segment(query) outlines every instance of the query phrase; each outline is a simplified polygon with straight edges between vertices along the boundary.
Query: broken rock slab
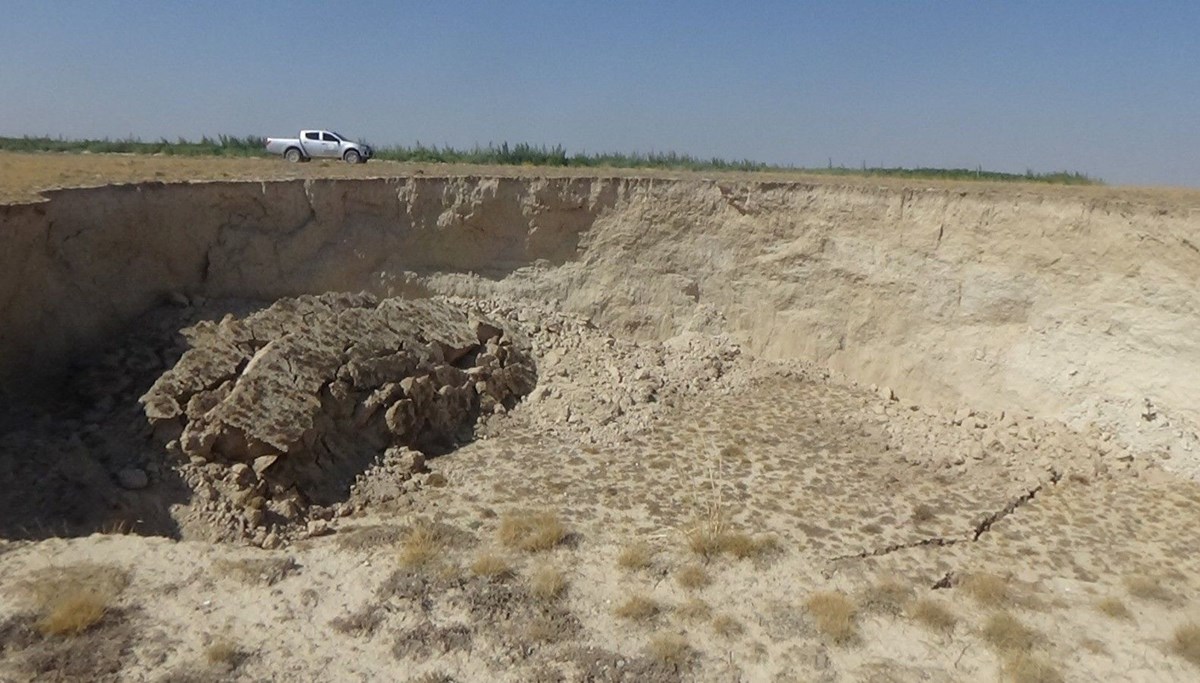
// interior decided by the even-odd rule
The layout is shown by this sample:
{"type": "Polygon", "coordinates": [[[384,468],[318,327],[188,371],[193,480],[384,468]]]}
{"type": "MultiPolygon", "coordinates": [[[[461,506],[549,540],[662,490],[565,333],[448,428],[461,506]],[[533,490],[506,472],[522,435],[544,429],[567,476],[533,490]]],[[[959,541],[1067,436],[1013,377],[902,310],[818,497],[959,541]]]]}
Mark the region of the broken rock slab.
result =
{"type": "Polygon", "coordinates": [[[465,304],[438,299],[378,299],[368,294],[327,294],[281,299],[270,307],[240,319],[229,316],[219,322],[202,322],[183,332],[191,348],[139,399],[160,440],[177,442],[182,458],[225,465],[238,471],[231,478],[239,488],[252,488],[267,500],[288,498],[300,506],[327,505],[344,500],[354,479],[392,447],[408,447],[429,455],[444,452],[472,437],[477,418],[501,407],[510,408],[536,386],[536,371],[526,341],[510,327],[465,304]]]}

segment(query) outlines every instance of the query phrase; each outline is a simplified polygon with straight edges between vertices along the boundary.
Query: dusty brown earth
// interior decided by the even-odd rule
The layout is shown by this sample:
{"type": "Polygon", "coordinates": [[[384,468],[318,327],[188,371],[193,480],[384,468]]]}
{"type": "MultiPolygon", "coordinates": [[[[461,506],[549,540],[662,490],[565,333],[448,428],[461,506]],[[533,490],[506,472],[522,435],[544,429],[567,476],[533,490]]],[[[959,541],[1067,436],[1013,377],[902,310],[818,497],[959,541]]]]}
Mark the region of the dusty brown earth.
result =
{"type": "MultiPolygon", "coordinates": [[[[910,187],[915,181],[901,179],[841,177],[770,172],[761,173],[604,168],[592,169],[522,166],[493,166],[372,161],[364,166],[351,166],[339,161],[319,160],[302,164],[286,164],[277,159],[161,156],[126,154],[22,153],[0,151],[0,202],[8,203],[39,200],[41,191],[122,183],[218,181],[244,181],[342,178],[346,179],[428,175],[439,176],[573,177],[704,178],[797,182],[808,181],[863,186],[910,187]]],[[[1144,188],[1124,187],[1117,190],[1101,186],[1079,186],[939,181],[923,180],[916,183],[920,187],[969,188],[973,192],[993,192],[1011,195],[1015,187],[1020,194],[1051,197],[1106,198],[1119,197],[1122,201],[1149,202],[1169,208],[1200,208],[1200,191],[1180,188],[1144,188]]]]}
{"type": "MultiPolygon", "coordinates": [[[[313,220],[293,220],[280,200],[287,239],[221,229],[202,250],[203,278],[172,264],[173,287],[141,300],[82,266],[111,251],[62,226],[75,214],[48,205],[46,296],[28,316],[9,289],[0,312],[44,340],[39,348],[10,327],[4,369],[8,398],[0,438],[0,680],[335,681],[1191,681],[1200,677],[1200,498],[1194,416],[1196,262],[1184,245],[1146,252],[1118,246],[1125,227],[1150,239],[1196,241],[1195,192],[1145,190],[885,185],[870,181],[796,188],[757,178],[617,186],[629,198],[606,199],[607,186],[537,184],[538,170],[526,170],[535,200],[524,213],[489,204],[449,181],[403,205],[436,204],[427,227],[447,240],[372,243],[370,235],[399,220],[371,191],[338,187],[337,230],[320,239],[328,199],[305,185],[313,220]],[[523,239],[529,263],[491,274],[479,268],[513,239],[523,239]],[[99,300],[57,294],[57,268],[107,291],[99,300]],[[377,252],[413,254],[419,245],[428,260],[358,264],[377,252]],[[103,306],[121,324],[89,328],[85,309],[103,306]],[[304,268],[269,270],[268,254],[287,254],[304,268]],[[493,244],[488,239],[525,216],[532,224],[493,244]],[[1080,234],[1087,250],[1062,246],[1057,231],[1080,234]],[[65,348],[70,371],[53,373],[65,348]],[[81,330],[60,343],[53,329],[81,330]]],[[[41,168],[7,184],[13,198],[43,184],[109,180],[164,180],[359,172],[342,166],[283,167],[258,161],[29,156],[2,168],[41,168]]],[[[146,234],[155,219],[141,207],[119,236],[146,234]]],[[[232,216],[258,215],[218,194],[199,196],[232,216]]],[[[94,195],[98,213],[123,211],[106,195],[94,195]]],[[[191,231],[205,231],[202,214],[179,213],[191,231]]]]}

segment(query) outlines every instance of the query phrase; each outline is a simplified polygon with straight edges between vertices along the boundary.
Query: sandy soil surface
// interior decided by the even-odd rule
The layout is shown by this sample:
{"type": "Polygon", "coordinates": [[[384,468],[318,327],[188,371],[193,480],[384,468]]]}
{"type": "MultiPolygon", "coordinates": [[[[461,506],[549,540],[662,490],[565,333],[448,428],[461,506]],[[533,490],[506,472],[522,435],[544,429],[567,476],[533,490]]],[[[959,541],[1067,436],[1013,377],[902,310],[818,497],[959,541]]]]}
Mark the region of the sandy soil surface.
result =
{"type": "MultiPolygon", "coordinates": [[[[74,370],[69,390],[49,406],[9,406],[0,444],[0,481],[12,485],[0,508],[0,681],[1098,681],[1193,681],[1200,677],[1200,485],[1130,451],[1111,431],[1069,425],[1025,412],[925,406],[800,360],[765,360],[710,323],[653,341],[628,338],[552,301],[494,296],[393,299],[363,295],[241,300],[181,296],[149,312],[74,370]]],[[[130,167],[117,181],[157,172],[187,174],[187,167],[130,167]]],[[[312,164],[283,172],[348,173],[362,169],[312,164]]],[[[36,179],[9,196],[55,181],[36,179]]]]}

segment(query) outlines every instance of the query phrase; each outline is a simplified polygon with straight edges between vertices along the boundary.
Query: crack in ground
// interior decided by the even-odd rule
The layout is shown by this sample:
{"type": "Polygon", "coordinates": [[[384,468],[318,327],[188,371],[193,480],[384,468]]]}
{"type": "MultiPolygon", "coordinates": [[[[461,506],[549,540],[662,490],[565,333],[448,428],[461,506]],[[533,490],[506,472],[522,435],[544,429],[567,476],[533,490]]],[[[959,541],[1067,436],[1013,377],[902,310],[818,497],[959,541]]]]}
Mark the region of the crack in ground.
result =
{"type": "MultiPolygon", "coordinates": [[[[950,546],[962,542],[976,542],[997,523],[1013,513],[1019,508],[1033,500],[1047,484],[1057,484],[1063,475],[1057,470],[1051,470],[1051,476],[1048,482],[1043,482],[1019,496],[1011,500],[1002,508],[988,515],[976,525],[971,535],[958,538],[932,537],[909,543],[902,543],[866,550],[857,553],[833,557],[829,562],[884,556],[898,551],[927,546],[950,546]]],[[[953,586],[953,574],[948,572],[933,588],[953,586]]]]}
{"type": "MultiPolygon", "coordinates": [[[[1047,482],[1042,482],[1024,494],[1010,501],[1004,508],[989,515],[977,524],[971,541],[976,541],[995,524],[1014,512],[1020,507],[1033,500],[1045,486],[1047,482]]],[[[1057,470],[1051,470],[1050,484],[1057,484],[1061,478],[1061,473],[1057,470]]]]}
{"type": "Polygon", "coordinates": [[[858,553],[834,557],[829,561],[834,562],[851,559],[864,559],[868,557],[875,557],[885,555],[902,550],[926,546],[947,546],[962,542],[969,541],[965,538],[956,539],[952,538],[933,537],[910,543],[896,544],[874,549],[864,550],[858,553]]]}

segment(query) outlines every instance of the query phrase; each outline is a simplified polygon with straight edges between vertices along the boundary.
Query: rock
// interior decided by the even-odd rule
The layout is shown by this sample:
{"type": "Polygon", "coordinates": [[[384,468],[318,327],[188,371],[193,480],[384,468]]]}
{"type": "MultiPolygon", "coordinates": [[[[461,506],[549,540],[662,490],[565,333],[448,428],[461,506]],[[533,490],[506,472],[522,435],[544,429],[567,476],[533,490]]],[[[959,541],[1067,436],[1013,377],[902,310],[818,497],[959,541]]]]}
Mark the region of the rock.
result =
{"type": "MultiPolygon", "coordinates": [[[[382,450],[395,446],[451,447],[477,428],[479,420],[524,397],[535,387],[537,376],[526,339],[480,317],[475,308],[441,299],[378,299],[368,294],[327,294],[280,299],[271,306],[240,318],[228,314],[220,323],[202,322],[190,328],[186,339],[191,348],[140,399],[150,422],[165,442],[175,440],[182,455],[233,464],[225,478],[243,487],[264,480],[264,496],[292,489],[304,507],[337,503],[356,476],[372,465],[382,450]]],[[[279,510],[286,519],[298,519],[297,510],[279,510]]]]}
{"type": "Polygon", "coordinates": [[[476,321],[474,324],[476,340],[482,344],[494,339],[498,338],[503,334],[503,330],[499,327],[488,322],[482,321],[476,321]]]}
{"type": "Polygon", "coordinates": [[[308,522],[306,529],[309,537],[316,537],[326,535],[332,532],[327,522],[320,520],[312,520],[308,522]]]}
{"type": "Polygon", "coordinates": [[[117,474],[117,483],[123,488],[130,490],[140,490],[146,488],[149,484],[149,478],[146,472],[138,468],[126,468],[121,470],[117,474]]]}
{"type": "Polygon", "coordinates": [[[265,514],[262,509],[250,508],[245,512],[245,518],[248,524],[252,527],[257,527],[261,525],[265,514]]]}
{"type": "Polygon", "coordinates": [[[255,473],[260,477],[275,463],[279,456],[277,455],[266,455],[258,457],[254,461],[252,467],[255,473]]]}

